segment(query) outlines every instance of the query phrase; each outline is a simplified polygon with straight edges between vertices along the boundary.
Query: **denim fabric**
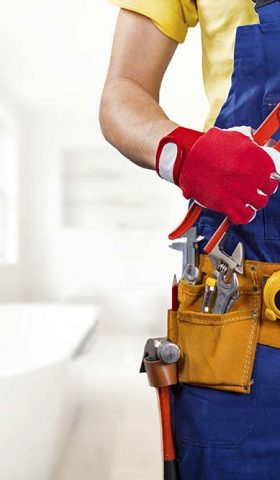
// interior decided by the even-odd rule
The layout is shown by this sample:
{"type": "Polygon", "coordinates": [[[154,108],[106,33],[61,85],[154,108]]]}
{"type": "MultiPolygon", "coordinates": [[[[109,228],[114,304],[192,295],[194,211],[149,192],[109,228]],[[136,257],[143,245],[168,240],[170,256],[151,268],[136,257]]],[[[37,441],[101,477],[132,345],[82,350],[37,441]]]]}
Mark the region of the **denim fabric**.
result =
{"type": "MultiPolygon", "coordinates": [[[[228,98],[223,107],[216,121],[216,126],[223,128],[244,125],[249,125],[256,129],[280,101],[280,2],[276,1],[259,9],[260,24],[237,27],[232,83],[228,98]]],[[[276,194],[271,197],[268,206],[263,210],[258,212],[255,219],[246,226],[231,226],[230,235],[227,240],[227,248],[230,254],[236,245],[237,240],[243,241],[245,248],[246,258],[270,262],[280,262],[280,249],[279,245],[280,235],[280,187],[276,194]]],[[[201,244],[201,251],[224,217],[220,214],[205,209],[197,223],[199,233],[205,235],[205,242],[201,244]]],[[[280,139],[279,131],[274,138],[280,139]]],[[[240,165],[240,175],[242,175],[242,165],[240,165]]]]}
{"type": "MultiPolygon", "coordinates": [[[[280,476],[280,350],[262,345],[258,345],[252,378],[253,384],[250,395],[219,391],[185,384],[180,384],[172,388],[172,413],[181,480],[278,480],[280,476]]],[[[260,25],[238,26],[236,37],[234,67],[231,87],[228,98],[217,119],[216,126],[223,128],[241,125],[249,125],[256,129],[280,101],[280,1],[276,1],[259,9],[260,25]]],[[[246,259],[253,259],[269,262],[280,262],[280,187],[265,209],[259,212],[253,222],[245,226],[232,226],[225,247],[230,254],[239,240],[244,243],[246,259]]],[[[205,236],[205,241],[201,246],[201,250],[223,219],[223,216],[205,209],[197,223],[199,233],[205,236]]],[[[279,132],[274,139],[280,139],[279,132]]]]}
{"type": "Polygon", "coordinates": [[[247,395],[195,387],[188,385],[177,385],[172,389],[173,399],[173,412],[180,476],[180,480],[278,480],[280,473],[280,384],[279,378],[280,350],[262,345],[258,345],[252,378],[253,384],[251,395],[247,395]]]}

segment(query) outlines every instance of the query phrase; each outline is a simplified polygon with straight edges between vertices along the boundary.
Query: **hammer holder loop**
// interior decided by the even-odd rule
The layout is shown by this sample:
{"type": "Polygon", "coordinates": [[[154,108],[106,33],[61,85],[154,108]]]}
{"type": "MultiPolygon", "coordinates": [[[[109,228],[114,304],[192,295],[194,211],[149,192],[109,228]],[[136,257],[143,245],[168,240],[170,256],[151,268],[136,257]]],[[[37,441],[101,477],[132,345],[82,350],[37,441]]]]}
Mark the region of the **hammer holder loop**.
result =
{"type": "Polygon", "coordinates": [[[163,387],[169,386],[178,383],[177,367],[177,363],[169,364],[165,364],[160,360],[153,360],[149,357],[145,357],[144,362],[145,368],[150,386],[158,388],[163,387]]]}

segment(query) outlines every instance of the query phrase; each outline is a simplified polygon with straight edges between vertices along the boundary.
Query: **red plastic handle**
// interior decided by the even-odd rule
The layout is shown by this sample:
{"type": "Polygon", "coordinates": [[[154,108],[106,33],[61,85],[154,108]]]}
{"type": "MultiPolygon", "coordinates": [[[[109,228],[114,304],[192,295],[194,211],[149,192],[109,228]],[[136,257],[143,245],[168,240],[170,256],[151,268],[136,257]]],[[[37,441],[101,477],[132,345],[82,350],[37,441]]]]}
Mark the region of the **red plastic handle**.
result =
{"type": "Polygon", "coordinates": [[[227,231],[231,225],[231,224],[230,220],[226,217],[215,232],[204,248],[205,253],[210,253],[219,242],[227,231]]]}
{"type": "MultiPolygon", "coordinates": [[[[267,142],[280,127],[280,102],[268,116],[261,125],[256,131],[253,136],[256,143],[257,143],[261,146],[265,145],[267,142]]],[[[280,151],[280,141],[273,147],[280,151]]]]}
{"type": "MultiPolygon", "coordinates": [[[[255,142],[262,146],[265,144],[280,127],[280,102],[275,108],[256,131],[253,136],[255,142]]],[[[188,211],[187,214],[182,222],[173,232],[169,234],[169,239],[173,240],[179,237],[188,231],[198,219],[203,209],[203,208],[194,202],[188,211]]],[[[226,217],[204,248],[205,253],[210,253],[221,239],[232,223],[226,217]]],[[[280,152],[280,141],[278,141],[274,147],[276,149],[280,152]]]]}
{"type": "Polygon", "coordinates": [[[196,202],[193,202],[193,203],[189,209],[184,219],[181,223],[174,231],[169,234],[169,240],[173,240],[181,236],[189,230],[194,224],[198,219],[201,213],[202,213],[203,207],[199,206],[196,202]]]}
{"type": "Polygon", "coordinates": [[[160,414],[161,422],[162,435],[162,439],[163,461],[171,461],[176,459],[175,445],[173,435],[171,415],[171,396],[169,387],[159,387],[158,390],[158,397],[160,414]]]}

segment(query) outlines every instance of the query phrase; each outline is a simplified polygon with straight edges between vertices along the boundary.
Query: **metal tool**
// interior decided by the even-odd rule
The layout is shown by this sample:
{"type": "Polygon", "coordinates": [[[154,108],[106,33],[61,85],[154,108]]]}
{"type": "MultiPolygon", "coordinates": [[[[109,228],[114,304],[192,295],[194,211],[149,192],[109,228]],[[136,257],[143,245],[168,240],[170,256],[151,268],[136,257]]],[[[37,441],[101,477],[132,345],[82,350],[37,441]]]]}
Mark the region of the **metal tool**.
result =
{"type": "Polygon", "coordinates": [[[181,236],[181,241],[177,242],[173,242],[169,247],[182,252],[183,256],[182,269],[182,278],[186,280],[190,284],[194,285],[197,281],[199,277],[199,268],[198,270],[199,256],[198,243],[203,240],[204,237],[200,236],[197,236],[197,231],[196,227],[192,227],[182,238],[181,236]]]}
{"type": "Polygon", "coordinates": [[[144,351],[143,358],[140,370],[140,374],[141,373],[145,372],[144,359],[148,357],[150,361],[156,361],[160,360],[164,363],[169,364],[175,363],[179,360],[180,356],[180,350],[178,346],[172,342],[168,341],[166,337],[159,337],[157,338],[151,338],[147,340],[144,351]]]}
{"type": "Polygon", "coordinates": [[[244,252],[244,247],[241,241],[238,243],[232,255],[227,254],[223,247],[226,237],[226,233],[225,233],[218,244],[213,249],[209,255],[214,271],[214,276],[217,281],[217,297],[211,313],[225,313],[229,311],[235,301],[239,298],[238,281],[237,273],[243,274],[244,252]]]}
{"type": "Polygon", "coordinates": [[[234,293],[230,300],[227,306],[227,308],[226,312],[228,312],[231,308],[232,306],[237,300],[240,296],[240,292],[238,289],[235,294],[234,293]]]}
{"type": "Polygon", "coordinates": [[[205,286],[204,295],[202,303],[201,312],[207,313],[211,313],[212,308],[216,291],[216,279],[211,277],[208,277],[206,281],[205,286]]]}
{"type": "Polygon", "coordinates": [[[214,274],[217,279],[219,274],[222,269],[224,272],[226,280],[230,277],[233,272],[243,274],[244,251],[244,247],[241,241],[238,243],[232,255],[227,254],[224,250],[223,247],[226,237],[226,232],[224,234],[219,242],[213,249],[209,255],[212,264],[214,269],[214,274]]]}
{"type": "MultiPolygon", "coordinates": [[[[261,146],[265,145],[272,136],[280,127],[280,102],[256,131],[253,135],[254,141],[261,146]]],[[[194,201],[191,206],[184,219],[181,223],[174,231],[169,234],[169,239],[173,240],[185,234],[194,224],[198,219],[203,210],[203,208],[194,201]]],[[[205,253],[210,253],[230,227],[231,223],[227,217],[226,217],[214,234],[207,244],[204,249],[205,253]]],[[[276,172],[272,174],[272,178],[280,181],[280,177],[276,172]]],[[[280,152],[280,140],[273,147],[280,152]]]]}
{"type": "Polygon", "coordinates": [[[217,295],[215,303],[212,312],[217,314],[226,313],[230,308],[235,300],[239,297],[238,286],[239,284],[236,272],[232,273],[232,278],[230,282],[226,282],[224,279],[224,273],[220,272],[218,276],[217,283],[217,295]]]}
{"type": "Polygon", "coordinates": [[[170,364],[175,363],[179,360],[180,356],[180,351],[179,347],[175,344],[171,342],[166,339],[160,339],[160,341],[156,346],[159,359],[166,364],[170,364]]]}

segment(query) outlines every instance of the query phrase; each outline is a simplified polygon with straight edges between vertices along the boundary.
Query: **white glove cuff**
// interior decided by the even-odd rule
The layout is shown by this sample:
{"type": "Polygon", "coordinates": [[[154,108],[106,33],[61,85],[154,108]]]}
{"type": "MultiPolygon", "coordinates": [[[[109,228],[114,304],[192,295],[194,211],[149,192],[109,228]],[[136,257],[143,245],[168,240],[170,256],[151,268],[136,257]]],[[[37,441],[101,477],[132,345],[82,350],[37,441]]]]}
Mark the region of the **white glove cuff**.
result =
{"type": "Polygon", "coordinates": [[[159,167],[158,172],[161,178],[162,178],[172,183],[175,183],[174,176],[174,166],[177,158],[178,152],[178,148],[176,144],[172,142],[169,142],[164,145],[160,154],[159,161],[159,167]]]}

